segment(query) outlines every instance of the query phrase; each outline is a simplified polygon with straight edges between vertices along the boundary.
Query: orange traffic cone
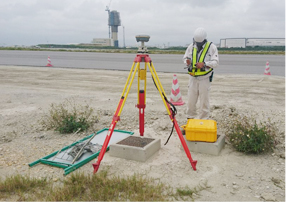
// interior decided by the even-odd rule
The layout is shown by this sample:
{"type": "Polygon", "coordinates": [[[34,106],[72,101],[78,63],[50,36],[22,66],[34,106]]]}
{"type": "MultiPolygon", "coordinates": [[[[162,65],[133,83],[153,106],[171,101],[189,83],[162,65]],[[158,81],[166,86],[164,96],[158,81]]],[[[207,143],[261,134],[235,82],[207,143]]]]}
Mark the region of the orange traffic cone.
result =
{"type": "Polygon", "coordinates": [[[173,78],[173,82],[172,87],[171,96],[170,100],[172,104],[177,105],[182,105],[184,104],[184,100],[183,102],[181,94],[180,92],[179,85],[177,78],[178,77],[174,74],[173,78]]]}
{"type": "Polygon", "coordinates": [[[267,60],[265,69],[264,74],[265,75],[271,75],[270,70],[269,63],[267,60]]]}
{"type": "Polygon", "coordinates": [[[48,57],[48,62],[46,66],[49,67],[53,67],[52,63],[51,65],[51,60],[49,56],[48,57]]]}

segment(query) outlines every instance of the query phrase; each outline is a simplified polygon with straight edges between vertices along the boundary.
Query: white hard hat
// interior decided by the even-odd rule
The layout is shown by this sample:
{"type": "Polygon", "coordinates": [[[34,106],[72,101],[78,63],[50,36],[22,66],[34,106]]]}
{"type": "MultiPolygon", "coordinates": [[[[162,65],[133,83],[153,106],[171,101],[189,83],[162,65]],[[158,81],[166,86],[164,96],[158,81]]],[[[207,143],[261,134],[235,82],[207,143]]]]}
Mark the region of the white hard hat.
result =
{"type": "Polygon", "coordinates": [[[200,27],[196,29],[194,33],[194,38],[195,42],[201,42],[205,40],[207,36],[207,34],[204,28],[200,27]]]}

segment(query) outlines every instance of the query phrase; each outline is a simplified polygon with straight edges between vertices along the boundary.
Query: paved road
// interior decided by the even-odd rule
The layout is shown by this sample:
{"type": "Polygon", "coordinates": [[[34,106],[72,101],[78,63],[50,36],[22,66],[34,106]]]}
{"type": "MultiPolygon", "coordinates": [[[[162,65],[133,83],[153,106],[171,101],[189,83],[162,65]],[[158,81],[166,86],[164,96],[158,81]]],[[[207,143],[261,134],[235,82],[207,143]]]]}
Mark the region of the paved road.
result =
{"type": "MultiPolygon", "coordinates": [[[[130,70],[133,61],[135,57],[135,54],[104,53],[86,52],[72,52],[50,51],[12,51],[0,50],[0,65],[14,65],[37,66],[46,66],[48,56],[50,56],[52,64],[56,67],[79,68],[109,69],[114,70],[130,70]]],[[[263,74],[265,69],[266,62],[269,61],[270,67],[270,71],[272,75],[285,76],[285,55],[220,55],[220,65],[215,71],[215,73],[222,74],[263,74]]],[[[186,71],[182,62],[182,55],[168,54],[150,54],[155,67],[156,71],[161,72],[185,73],[186,71]]]]}

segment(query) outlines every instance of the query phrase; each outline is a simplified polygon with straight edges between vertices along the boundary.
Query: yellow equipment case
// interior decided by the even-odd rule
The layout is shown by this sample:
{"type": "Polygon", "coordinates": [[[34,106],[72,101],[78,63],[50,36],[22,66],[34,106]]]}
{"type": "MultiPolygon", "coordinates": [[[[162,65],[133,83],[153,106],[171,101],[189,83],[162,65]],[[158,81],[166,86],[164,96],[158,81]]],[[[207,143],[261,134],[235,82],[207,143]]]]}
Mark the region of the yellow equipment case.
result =
{"type": "Polygon", "coordinates": [[[188,119],[187,125],[183,125],[182,127],[185,131],[186,139],[190,141],[195,141],[212,142],[216,142],[217,140],[217,125],[216,121],[212,120],[192,119],[188,119]]]}

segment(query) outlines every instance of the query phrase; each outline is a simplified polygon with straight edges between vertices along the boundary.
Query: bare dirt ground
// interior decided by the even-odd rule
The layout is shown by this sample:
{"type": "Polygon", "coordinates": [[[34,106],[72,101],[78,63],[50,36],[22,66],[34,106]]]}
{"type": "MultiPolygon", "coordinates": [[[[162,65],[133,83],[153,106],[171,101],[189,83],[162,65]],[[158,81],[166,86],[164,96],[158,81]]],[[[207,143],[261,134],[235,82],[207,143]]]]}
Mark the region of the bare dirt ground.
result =
{"type": "MultiPolygon", "coordinates": [[[[191,188],[208,185],[194,199],[200,201],[285,201],[285,77],[268,76],[262,75],[215,75],[212,85],[211,94],[212,117],[218,121],[218,133],[221,133],[219,120],[225,119],[234,111],[238,113],[258,113],[261,119],[269,116],[273,122],[279,122],[279,143],[274,152],[261,155],[247,155],[237,152],[227,143],[219,156],[214,156],[192,152],[192,157],[198,161],[197,171],[193,171],[175,131],[166,147],[164,144],[170,133],[172,125],[160,96],[153,84],[152,79],[148,75],[147,86],[147,105],[145,111],[145,137],[160,138],[162,146],[160,150],[144,163],[111,157],[107,151],[98,170],[109,169],[111,175],[131,175],[138,173],[157,179],[174,187],[183,187],[187,186],[191,188]]],[[[41,164],[29,168],[28,164],[94,132],[109,126],[121,95],[128,73],[124,71],[110,71],[86,69],[64,69],[49,67],[40,67],[0,66],[0,177],[21,173],[35,177],[48,177],[59,183],[64,177],[62,169],[41,164]],[[71,98],[80,104],[88,103],[100,116],[99,122],[94,124],[94,129],[80,134],[77,140],[69,134],[62,135],[57,132],[44,130],[40,123],[43,116],[48,113],[51,103],[59,104],[71,98]]],[[[116,128],[131,131],[138,135],[138,110],[135,106],[137,102],[137,80],[135,80],[116,128]]],[[[169,73],[157,73],[169,98],[172,86],[173,74],[169,73]]],[[[188,74],[177,74],[183,100],[186,101],[188,74]]],[[[180,126],[186,124],[185,110],[186,105],[177,107],[177,119],[180,126]]],[[[89,174],[93,172],[93,160],[77,170],[89,174]]]]}

